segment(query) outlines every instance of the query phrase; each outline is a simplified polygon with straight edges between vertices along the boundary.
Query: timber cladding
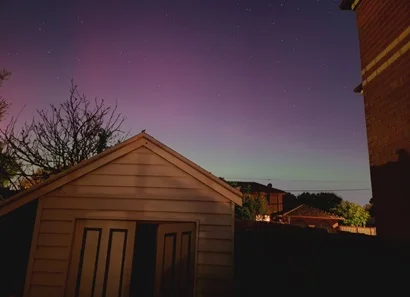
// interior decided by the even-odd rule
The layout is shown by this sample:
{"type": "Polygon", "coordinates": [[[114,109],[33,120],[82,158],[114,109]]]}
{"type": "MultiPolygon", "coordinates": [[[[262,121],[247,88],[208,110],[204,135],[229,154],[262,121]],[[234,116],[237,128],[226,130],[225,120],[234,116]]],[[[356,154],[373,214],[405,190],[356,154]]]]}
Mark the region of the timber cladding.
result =
{"type": "MultiPolygon", "coordinates": [[[[195,227],[193,246],[195,246],[194,265],[194,289],[197,296],[231,295],[233,291],[234,202],[226,197],[230,195],[235,199],[241,200],[241,193],[219,184],[218,178],[206,181],[196,173],[181,169],[177,160],[164,151],[162,157],[147,145],[142,145],[62,185],[40,196],[27,273],[24,297],[62,296],[75,296],[73,286],[68,285],[74,282],[70,272],[74,270],[72,260],[80,261],[79,250],[73,247],[83,234],[87,234],[89,240],[93,240],[95,248],[105,232],[95,227],[101,225],[84,225],[82,231],[78,231],[80,222],[98,222],[105,221],[113,231],[120,222],[137,222],[138,229],[138,221],[164,223],[193,222],[195,227]]],[[[114,233],[119,238],[126,235],[130,237],[130,232],[121,233],[114,233]]],[[[136,230],[130,227],[123,230],[136,230]]]]}

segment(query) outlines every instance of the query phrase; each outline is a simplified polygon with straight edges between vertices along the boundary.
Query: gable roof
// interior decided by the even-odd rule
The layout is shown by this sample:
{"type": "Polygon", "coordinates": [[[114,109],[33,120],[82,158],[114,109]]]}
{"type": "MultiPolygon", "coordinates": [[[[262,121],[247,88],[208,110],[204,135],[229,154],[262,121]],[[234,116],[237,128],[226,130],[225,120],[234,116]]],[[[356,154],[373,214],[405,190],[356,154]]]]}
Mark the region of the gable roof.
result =
{"type": "Polygon", "coordinates": [[[265,185],[255,182],[247,182],[235,181],[230,182],[232,183],[236,183],[237,185],[241,190],[242,191],[246,191],[249,185],[251,189],[251,193],[257,192],[272,193],[286,193],[286,192],[276,188],[270,187],[272,186],[265,185]]]}
{"type": "Polygon", "coordinates": [[[239,191],[202,168],[196,164],[157,140],[145,132],[142,132],[137,135],[127,140],[108,149],[101,153],[79,163],[62,172],[57,174],[42,182],[0,203],[0,216],[4,215],[17,208],[54,190],[122,156],[140,147],[145,147],[162,157],[174,165],[208,186],[228,199],[238,205],[242,205],[242,198],[243,194],[239,191]]]}
{"type": "Polygon", "coordinates": [[[330,219],[344,220],[344,218],[338,216],[328,212],[315,208],[309,206],[304,204],[301,205],[283,214],[282,216],[295,217],[315,218],[330,219]]]}

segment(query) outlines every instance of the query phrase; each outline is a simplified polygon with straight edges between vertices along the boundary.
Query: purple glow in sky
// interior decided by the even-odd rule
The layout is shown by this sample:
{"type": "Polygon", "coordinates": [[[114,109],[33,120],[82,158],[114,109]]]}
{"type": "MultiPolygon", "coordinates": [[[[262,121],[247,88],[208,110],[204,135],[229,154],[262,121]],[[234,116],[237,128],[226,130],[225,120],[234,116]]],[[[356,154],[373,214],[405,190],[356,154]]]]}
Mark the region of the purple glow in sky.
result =
{"type": "Polygon", "coordinates": [[[57,1],[1,0],[0,5],[0,30],[2,38],[0,49],[0,67],[6,67],[14,74],[1,88],[2,96],[13,104],[9,114],[16,115],[25,104],[21,120],[31,119],[36,110],[67,99],[71,77],[82,91],[90,97],[104,98],[109,105],[118,100],[119,110],[128,117],[124,127],[134,135],[143,129],[155,137],[216,175],[235,180],[255,180],[285,190],[334,190],[345,199],[365,205],[371,197],[363,98],[351,91],[361,80],[358,42],[355,15],[338,9],[339,1],[311,0],[263,0],[243,1],[217,0],[75,1],[57,1]]]}

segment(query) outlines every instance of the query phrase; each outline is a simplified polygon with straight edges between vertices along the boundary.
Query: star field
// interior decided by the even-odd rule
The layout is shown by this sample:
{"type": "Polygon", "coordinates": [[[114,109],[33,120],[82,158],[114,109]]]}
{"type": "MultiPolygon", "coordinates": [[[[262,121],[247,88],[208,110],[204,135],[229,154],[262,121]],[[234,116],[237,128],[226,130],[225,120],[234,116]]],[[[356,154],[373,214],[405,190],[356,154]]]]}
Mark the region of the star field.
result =
{"type": "Polygon", "coordinates": [[[7,67],[14,75],[1,89],[2,95],[13,104],[9,114],[16,115],[25,106],[20,116],[22,121],[30,119],[38,108],[45,108],[48,104],[61,102],[67,97],[71,77],[82,91],[90,97],[103,98],[109,105],[118,101],[119,108],[128,118],[124,128],[134,134],[144,128],[152,135],[215,174],[234,179],[253,179],[286,190],[339,190],[343,198],[365,204],[371,198],[363,100],[351,91],[360,81],[360,65],[355,15],[339,11],[339,1],[311,0],[266,1],[197,0],[95,1],[17,1],[5,0],[0,3],[0,29],[4,42],[0,47],[0,67],[7,67]]]}

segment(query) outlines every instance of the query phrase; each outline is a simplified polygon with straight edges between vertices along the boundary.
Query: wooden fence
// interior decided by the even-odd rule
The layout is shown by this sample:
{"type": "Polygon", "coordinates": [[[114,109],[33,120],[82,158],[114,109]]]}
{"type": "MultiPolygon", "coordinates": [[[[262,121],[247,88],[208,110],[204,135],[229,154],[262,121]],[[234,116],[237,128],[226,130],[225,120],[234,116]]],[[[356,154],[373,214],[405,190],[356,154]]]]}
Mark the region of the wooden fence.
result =
{"type": "Polygon", "coordinates": [[[338,226],[337,230],[344,232],[357,233],[362,234],[375,236],[376,234],[376,228],[374,227],[362,227],[344,226],[338,226]]]}
{"type": "Polygon", "coordinates": [[[390,292],[397,289],[405,289],[408,274],[401,272],[408,269],[410,263],[408,250],[410,245],[396,244],[375,236],[367,236],[362,234],[345,232],[329,233],[324,229],[314,228],[303,228],[295,226],[258,222],[237,221],[235,228],[235,267],[236,297],[272,296],[284,293],[294,295],[298,294],[307,295],[322,292],[330,294],[339,294],[350,295],[362,289],[369,296],[386,289],[390,292]],[[348,282],[340,281],[340,277],[351,277],[348,282]]]}

